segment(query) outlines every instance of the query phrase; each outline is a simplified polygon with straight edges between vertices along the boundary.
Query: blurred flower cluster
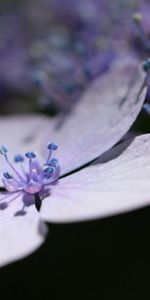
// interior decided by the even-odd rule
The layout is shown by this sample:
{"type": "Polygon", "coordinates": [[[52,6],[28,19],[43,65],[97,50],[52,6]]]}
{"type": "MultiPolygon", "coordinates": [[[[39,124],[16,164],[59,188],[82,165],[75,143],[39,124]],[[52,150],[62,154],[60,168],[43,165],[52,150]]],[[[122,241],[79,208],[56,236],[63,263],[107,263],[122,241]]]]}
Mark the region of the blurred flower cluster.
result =
{"type": "MultiPolygon", "coordinates": [[[[79,98],[81,94],[95,77],[109,69],[111,64],[121,51],[124,51],[133,44],[136,44],[139,49],[141,46],[141,30],[148,32],[149,20],[147,13],[146,4],[140,7],[138,0],[127,1],[119,0],[112,1],[96,0],[84,0],[80,1],[72,0],[67,0],[63,1],[57,0],[46,0],[42,1],[35,0],[31,1],[1,1],[0,10],[0,93],[1,113],[7,113],[35,111],[43,111],[51,114],[68,111],[79,98]],[[142,17],[136,15],[133,22],[133,15],[141,10],[144,17],[144,26],[142,17]]],[[[143,36],[144,44],[142,39],[142,48],[145,47],[145,39],[143,36]]]]}

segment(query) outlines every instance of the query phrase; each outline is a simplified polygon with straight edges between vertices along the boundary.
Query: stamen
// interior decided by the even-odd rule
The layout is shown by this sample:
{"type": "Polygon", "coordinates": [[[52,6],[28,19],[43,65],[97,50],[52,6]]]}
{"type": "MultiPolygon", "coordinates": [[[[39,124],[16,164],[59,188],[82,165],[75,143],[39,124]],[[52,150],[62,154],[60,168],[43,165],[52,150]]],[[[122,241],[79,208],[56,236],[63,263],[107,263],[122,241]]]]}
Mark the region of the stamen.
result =
{"type": "Polygon", "coordinates": [[[14,157],[14,161],[17,163],[22,162],[24,161],[24,157],[21,155],[19,154],[14,157]]]}
{"type": "Polygon", "coordinates": [[[47,149],[50,150],[54,151],[58,149],[58,145],[54,143],[50,143],[47,145],[47,149]]]}
{"type": "Polygon", "coordinates": [[[28,152],[24,155],[29,159],[29,173],[31,177],[32,171],[31,163],[32,159],[34,159],[36,156],[37,155],[33,152],[28,152]]]}
{"type": "Polygon", "coordinates": [[[24,179],[17,171],[11,163],[8,158],[6,154],[4,156],[7,162],[10,167],[18,177],[20,179],[24,182],[25,182],[24,179]]]}
{"type": "Polygon", "coordinates": [[[51,143],[51,141],[47,146],[48,151],[49,149],[49,153],[46,164],[48,164],[50,160],[52,153],[52,151],[54,151],[58,149],[58,145],[54,143],[51,143]]]}
{"type": "Polygon", "coordinates": [[[27,152],[25,155],[27,158],[32,159],[36,157],[36,154],[33,152],[27,152]]]}
{"type": "Polygon", "coordinates": [[[54,158],[52,158],[48,163],[49,166],[54,166],[55,167],[58,163],[58,159],[54,158]]]}

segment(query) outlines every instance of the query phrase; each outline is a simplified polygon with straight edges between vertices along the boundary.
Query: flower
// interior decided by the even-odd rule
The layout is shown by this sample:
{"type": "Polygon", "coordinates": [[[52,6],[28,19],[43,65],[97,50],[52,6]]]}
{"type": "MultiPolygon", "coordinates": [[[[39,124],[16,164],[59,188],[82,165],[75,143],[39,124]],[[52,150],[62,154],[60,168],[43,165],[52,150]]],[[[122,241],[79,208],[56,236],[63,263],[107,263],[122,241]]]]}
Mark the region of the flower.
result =
{"type": "MultiPolygon", "coordinates": [[[[3,177],[2,181],[5,189],[6,189],[7,193],[5,193],[4,199],[11,198],[10,202],[15,201],[21,194],[24,198],[27,194],[32,195],[36,195],[35,202],[37,208],[40,203],[40,197],[45,193],[45,189],[50,185],[56,182],[60,175],[60,168],[58,160],[55,158],[51,158],[52,152],[57,149],[57,145],[53,143],[49,143],[47,147],[49,151],[47,159],[42,167],[39,162],[36,158],[36,154],[33,152],[27,152],[25,155],[28,160],[28,163],[25,169],[25,164],[23,165],[24,160],[23,156],[19,154],[14,157],[14,161],[17,163],[21,163],[21,169],[19,173],[18,171],[10,161],[8,157],[7,150],[6,146],[1,146],[0,152],[4,157],[12,173],[6,172],[3,173],[3,177]]],[[[2,208],[4,208],[4,203],[7,207],[7,202],[2,202],[2,208]]]]}
{"type": "MultiPolygon", "coordinates": [[[[45,152],[43,144],[49,135],[54,136],[60,147],[57,153],[61,168],[61,175],[55,185],[53,179],[48,186],[45,197],[41,193],[45,187],[45,168],[41,167],[37,161],[34,165],[35,156],[34,152],[27,152],[27,156],[31,169],[19,174],[24,177],[19,180],[19,191],[13,179],[18,175],[6,173],[8,163],[12,169],[7,157],[7,149],[3,146],[1,150],[2,155],[0,163],[0,171],[2,175],[1,184],[1,190],[9,187],[11,191],[7,196],[12,196],[12,188],[19,193],[18,197],[9,204],[2,191],[0,195],[1,202],[0,221],[0,265],[2,266],[30,254],[42,244],[46,236],[47,230],[44,220],[48,221],[63,222],[91,219],[113,214],[135,208],[149,201],[150,184],[146,179],[149,174],[149,167],[143,163],[143,156],[149,147],[149,136],[139,137],[131,144],[132,140],[127,141],[112,150],[111,155],[115,159],[105,164],[107,151],[121,139],[133,123],[141,109],[145,97],[146,89],[144,85],[145,77],[133,59],[122,57],[121,61],[112,67],[111,72],[98,79],[93,83],[70,115],[64,120],[57,118],[52,122],[46,118],[32,116],[8,119],[1,119],[0,134],[5,144],[14,149],[10,152],[10,156],[14,157],[15,147],[20,154],[28,148],[35,149],[40,157],[45,157],[45,152]],[[91,165],[77,171],[81,167],[89,163],[104,153],[105,157],[101,156],[101,160],[95,165],[91,165]],[[35,208],[37,192],[42,202],[40,212],[35,208]],[[138,177],[138,185],[137,190],[135,184],[138,177]],[[141,170],[137,174],[137,167],[141,170]],[[23,204],[24,210],[20,209],[23,204]]],[[[49,143],[48,150],[55,150],[57,146],[49,143]]],[[[22,156],[18,155],[16,160],[22,164],[22,156]]],[[[60,170],[58,166],[53,173],[58,174],[60,170]]],[[[52,160],[48,158],[47,162],[52,166],[52,160]]]]}

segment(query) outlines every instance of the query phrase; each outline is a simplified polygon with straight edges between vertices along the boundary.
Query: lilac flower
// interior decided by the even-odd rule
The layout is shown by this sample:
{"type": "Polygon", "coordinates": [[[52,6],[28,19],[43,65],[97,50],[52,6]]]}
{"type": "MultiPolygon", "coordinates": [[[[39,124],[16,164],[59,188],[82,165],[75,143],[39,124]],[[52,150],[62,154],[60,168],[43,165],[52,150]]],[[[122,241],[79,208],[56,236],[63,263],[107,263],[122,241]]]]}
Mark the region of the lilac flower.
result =
{"type": "Polygon", "coordinates": [[[149,167],[147,163],[149,144],[149,135],[139,137],[133,142],[129,140],[118,146],[110,153],[114,160],[106,162],[106,152],[120,140],[128,130],[136,118],[142,106],[146,90],[144,86],[145,77],[133,59],[126,59],[122,57],[121,62],[113,66],[110,73],[99,78],[89,87],[81,101],[65,120],[56,119],[52,122],[46,118],[32,116],[0,120],[0,133],[1,139],[6,146],[11,147],[10,156],[14,157],[15,152],[21,153],[29,148],[36,149],[40,157],[48,157],[44,145],[49,135],[59,143],[59,149],[57,155],[59,162],[51,157],[51,151],[58,147],[54,144],[48,144],[49,156],[46,160],[46,166],[42,167],[36,160],[34,152],[27,152],[26,156],[29,161],[25,169],[22,169],[22,156],[17,156],[15,160],[19,163],[19,167],[14,169],[7,156],[7,149],[3,146],[1,150],[0,172],[2,176],[1,181],[1,189],[6,188],[8,197],[4,199],[4,191],[0,195],[1,203],[0,222],[0,262],[1,266],[21,258],[31,253],[41,245],[45,238],[47,230],[43,221],[67,222],[97,218],[132,209],[149,202],[150,185],[147,179],[149,175],[149,167]],[[101,156],[99,161],[81,170],[77,170],[92,161],[101,156]],[[35,203],[38,209],[40,205],[36,203],[38,198],[42,201],[40,211],[36,210],[35,203]],[[18,197],[14,201],[13,191],[18,197]],[[60,169],[61,165],[61,176],[59,176],[60,169]],[[144,157],[146,153],[146,165],[144,157]],[[68,174],[76,171],[73,175],[68,174]],[[119,153],[120,157],[115,158],[119,153]],[[10,167],[8,171],[8,163],[10,167]]]}

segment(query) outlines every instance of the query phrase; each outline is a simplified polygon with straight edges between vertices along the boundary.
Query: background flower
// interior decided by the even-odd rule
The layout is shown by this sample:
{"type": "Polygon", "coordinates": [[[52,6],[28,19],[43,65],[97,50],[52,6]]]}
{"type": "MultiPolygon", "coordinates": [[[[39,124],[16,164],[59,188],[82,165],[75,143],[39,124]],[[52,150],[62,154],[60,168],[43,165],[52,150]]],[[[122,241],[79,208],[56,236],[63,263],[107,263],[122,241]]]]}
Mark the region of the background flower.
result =
{"type": "Polygon", "coordinates": [[[63,10],[60,10],[60,0],[54,1],[48,1],[23,1],[20,3],[16,2],[1,2],[0,20],[2,29],[0,33],[1,38],[0,45],[1,58],[0,63],[1,111],[10,112],[25,112],[41,110],[47,113],[54,114],[58,112],[64,113],[70,110],[73,104],[77,101],[93,79],[108,70],[115,58],[117,59],[121,52],[128,48],[133,49],[134,39],[136,33],[132,15],[139,10],[138,1],[125,1],[116,0],[113,4],[109,1],[84,1],[64,0],[63,10]]]}

